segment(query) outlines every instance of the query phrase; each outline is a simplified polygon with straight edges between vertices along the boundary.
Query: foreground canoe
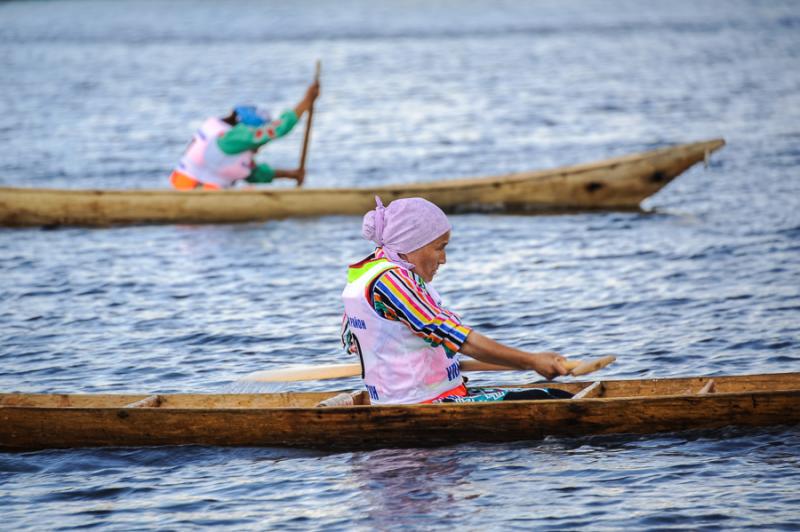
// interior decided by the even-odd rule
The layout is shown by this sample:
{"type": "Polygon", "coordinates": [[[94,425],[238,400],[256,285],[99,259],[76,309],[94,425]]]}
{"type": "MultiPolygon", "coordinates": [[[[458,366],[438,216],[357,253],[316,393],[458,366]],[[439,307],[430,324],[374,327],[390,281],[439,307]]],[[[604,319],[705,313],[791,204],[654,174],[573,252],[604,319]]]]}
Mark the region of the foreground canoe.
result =
{"type": "Polygon", "coordinates": [[[800,423],[800,373],[775,374],[560,383],[549,384],[583,396],[567,400],[522,401],[462,404],[372,406],[363,392],[355,394],[355,406],[316,407],[337,392],[261,394],[199,395],[68,395],[0,394],[0,448],[8,450],[102,446],[144,446],[190,444],[226,446],[283,446],[325,449],[353,449],[387,447],[416,447],[477,441],[492,442],[538,439],[549,435],[566,436],[630,433],[640,434],[733,426],[762,426],[800,423]]]}
{"type": "Polygon", "coordinates": [[[685,144],[581,165],[498,176],[365,188],[335,189],[303,189],[269,188],[253,190],[200,191],[181,192],[172,190],[83,190],[0,188],[0,226],[56,226],[60,225],[103,226],[132,224],[209,223],[231,223],[254,222],[285,218],[330,215],[362,215],[374,206],[374,195],[380,195],[385,204],[397,198],[419,196],[432,201],[448,212],[513,212],[546,213],[591,210],[635,210],[646,199],[696,163],[707,160],[710,154],[724,145],[724,139],[685,144]]]}

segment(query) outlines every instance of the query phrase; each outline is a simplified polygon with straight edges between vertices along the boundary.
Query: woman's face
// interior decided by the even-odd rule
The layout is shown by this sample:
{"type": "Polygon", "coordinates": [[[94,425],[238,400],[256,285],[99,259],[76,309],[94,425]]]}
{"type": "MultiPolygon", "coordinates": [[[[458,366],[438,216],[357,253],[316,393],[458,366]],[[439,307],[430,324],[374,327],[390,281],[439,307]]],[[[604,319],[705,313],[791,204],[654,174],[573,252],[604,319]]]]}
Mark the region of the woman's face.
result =
{"type": "Polygon", "coordinates": [[[446,263],[446,253],[445,249],[449,242],[450,235],[449,231],[427,245],[412,252],[399,255],[415,266],[414,271],[422,277],[427,282],[431,282],[433,278],[436,274],[439,266],[446,263]]]}

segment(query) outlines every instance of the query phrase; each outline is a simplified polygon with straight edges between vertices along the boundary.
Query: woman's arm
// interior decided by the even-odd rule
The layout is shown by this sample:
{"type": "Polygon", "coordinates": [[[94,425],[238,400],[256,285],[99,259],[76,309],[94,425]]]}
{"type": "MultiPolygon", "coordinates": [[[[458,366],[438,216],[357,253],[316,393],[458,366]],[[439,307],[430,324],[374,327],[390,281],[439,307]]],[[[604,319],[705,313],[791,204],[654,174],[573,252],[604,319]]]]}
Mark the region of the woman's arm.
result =
{"type": "Polygon", "coordinates": [[[481,334],[472,329],[459,351],[464,354],[486,363],[501,365],[524,370],[533,370],[548,379],[567,374],[567,370],[564,366],[565,358],[557,353],[553,352],[541,352],[531,353],[507,346],[481,334]]]}
{"type": "Polygon", "coordinates": [[[241,123],[234,126],[222,136],[217,139],[217,144],[222,152],[228,155],[235,155],[249,150],[255,151],[268,142],[283,136],[290,132],[298,121],[298,117],[293,110],[289,109],[282,113],[279,118],[269,123],[256,128],[241,123]]]}
{"type": "Polygon", "coordinates": [[[442,346],[449,356],[454,356],[460,349],[471,329],[462,325],[456,317],[436,303],[428,293],[422,289],[414,275],[406,270],[398,268],[386,271],[377,278],[372,290],[372,305],[379,316],[391,321],[398,321],[406,325],[412,333],[433,347],[442,346]]]}
{"type": "Polygon", "coordinates": [[[556,353],[551,352],[531,353],[508,347],[485,336],[460,323],[459,319],[436,303],[430,295],[420,287],[415,278],[408,272],[402,269],[393,269],[385,272],[378,277],[372,289],[373,306],[377,313],[385,319],[404,323],[413,333],[432,346],[442,346],[449,355],[460,352],[483,362],[527,370],[534,370],[549,379],[559,375],[565,375],[567,371],[563,364],[566,359],[556,353]]]}

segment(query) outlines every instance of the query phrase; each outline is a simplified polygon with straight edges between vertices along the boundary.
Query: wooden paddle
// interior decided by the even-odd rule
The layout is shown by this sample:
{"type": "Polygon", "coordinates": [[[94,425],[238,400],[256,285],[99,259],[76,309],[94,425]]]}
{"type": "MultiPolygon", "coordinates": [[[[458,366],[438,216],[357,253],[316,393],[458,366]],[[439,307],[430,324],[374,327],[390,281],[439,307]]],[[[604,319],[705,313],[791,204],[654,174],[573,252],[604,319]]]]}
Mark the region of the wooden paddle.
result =
{"type": "MultiPolygon", "coordinates": [[[[314,109],[314,101],[312,101],[309,107],[303,143],[300,158],[299,169],[305,171],[305,166],[310,135],[314,109]]],[[[315,67],[315,81],[319,84],[321,64],[317,59],[315,67]]],[[[297,187],[302,187],[304,180],[304,174],[297,182],[297,187]]]]}
{"type": "Polygon", "coordinates": [[[568,370],[570,375],[577,376],[588,374],[603,368],[614,362],[617,357],[610,355],[593,360],[586,361],[572,360],[567,360],[565,365],[568,370]]]}
{"type": "MultiPolygon", "coordinates": [[[[243,381],[271,382],[283,382],[332,379],[357,376],[361,374],[361,365],[357,363],[350,364],[308,365],[300,365],[274,370],[269,370],[254,372],[242,378],[243,381]]],[[[569,370],[569,375],[578,376],[586,374],[602,369],[616,360],[615,356],[608,356],[589,361],[573,360],[566,360],[565,367],[569,370]]],[[[461,359],[460,364],[462,371],[521,371],[517,369],[499,365],[485,363],[474,359],[461,359]]]]}

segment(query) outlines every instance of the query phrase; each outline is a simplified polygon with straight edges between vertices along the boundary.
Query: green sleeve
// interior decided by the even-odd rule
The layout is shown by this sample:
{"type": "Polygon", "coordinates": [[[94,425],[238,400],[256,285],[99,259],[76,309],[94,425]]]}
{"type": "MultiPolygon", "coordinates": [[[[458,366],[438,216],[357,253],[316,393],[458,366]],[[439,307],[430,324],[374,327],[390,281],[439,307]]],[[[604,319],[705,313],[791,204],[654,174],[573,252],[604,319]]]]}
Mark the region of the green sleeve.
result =
{"type": "Polygon", "coordinates": [[[275,176],[275,170],[265,163],[260,163],[255,166],[249,176],[244,180],[250,183],[268,183],[272,182],[275,176]]]}
{"type": "Polygon", "coordinates": [[[283,136],[290,132],[299,120],[294,110],[288,109],[282,113],[278,119],[257,128],[252,127],[239,123],[217,140],[219,148],[227,155],[232,155],[256,149],[270,141],[283,136]]]}
{"type": "Polygon", "coordinates": [[[274,121],[270,124],[259,128],[269,131],[270,128],[274,130],[274,136],[270,136],[267,140],[264,140],[261,144],[268,142],[270,140],[284,136],[290,132],[298,122],[298,117],[293,109],[287,109],[280,115],[279,119],[274,121]]]}

